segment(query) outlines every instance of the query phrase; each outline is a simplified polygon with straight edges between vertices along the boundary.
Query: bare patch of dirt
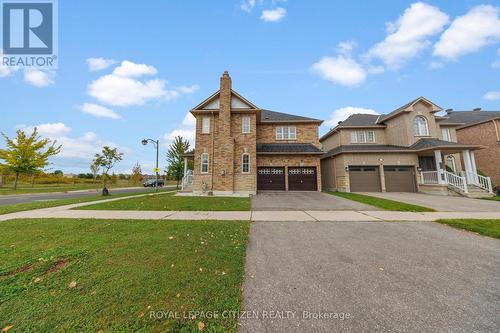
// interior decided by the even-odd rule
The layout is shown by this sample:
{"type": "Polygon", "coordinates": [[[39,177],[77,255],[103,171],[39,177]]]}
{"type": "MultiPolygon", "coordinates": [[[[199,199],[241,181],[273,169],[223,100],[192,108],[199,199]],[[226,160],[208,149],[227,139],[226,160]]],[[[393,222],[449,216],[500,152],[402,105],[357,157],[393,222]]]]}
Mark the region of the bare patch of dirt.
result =
{"type": "Polygon", "coordinates": [[[67,258],[62,258],[53,264],[45,273],[47,275],[58,272],[70,264],[70,260],[67,258]]]}
{"type": "Polygon", "coordinates": [[[2,273],[0,273],[0,277],[6,277],[11,276],[24,272],[32,270],[35,266],[35,264],[28,264],[14,270],[2,273]]]}

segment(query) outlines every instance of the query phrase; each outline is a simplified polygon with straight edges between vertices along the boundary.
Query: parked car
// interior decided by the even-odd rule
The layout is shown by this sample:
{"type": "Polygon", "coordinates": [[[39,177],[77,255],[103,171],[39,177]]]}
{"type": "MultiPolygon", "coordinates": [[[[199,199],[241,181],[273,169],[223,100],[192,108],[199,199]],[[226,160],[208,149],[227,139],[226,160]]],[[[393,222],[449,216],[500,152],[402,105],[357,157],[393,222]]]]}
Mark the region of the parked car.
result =
{"type": "Polygon", "coordinates": [[[163,187],[164,185],[164,180],[160,179],[156,180],[157,179],[152,179],[145,181],[143,184],[144,187],[163,187]]]}

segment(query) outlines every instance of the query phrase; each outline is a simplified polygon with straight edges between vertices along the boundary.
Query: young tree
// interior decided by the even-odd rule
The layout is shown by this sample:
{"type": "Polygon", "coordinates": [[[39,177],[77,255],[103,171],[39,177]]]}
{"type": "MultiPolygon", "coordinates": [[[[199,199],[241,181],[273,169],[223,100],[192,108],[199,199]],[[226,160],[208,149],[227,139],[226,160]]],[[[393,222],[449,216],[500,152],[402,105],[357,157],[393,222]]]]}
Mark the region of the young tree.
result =
{"type": "Polygon", "coordinates": [[[177,182],[177,188],[179,187],[179,183],[183,176],[184,172],[184,159],[182,155],[186,153],[189,149],[190,145],[188,141],[184,140],[182,136],[177,136],[172,144],[171,144],[167,153],[167,161],[168,165],[167,169],[167,173],[170,177],[174,178],[177,182]]]}
{"type": "Polygon", "coordinates": [[[16,139],[9,139],[4,133],[1,133],[6,142],[7,149],[0,149],[0,160],[4,160],[0,164],[0,169],[10,172],[15,173],[14,189],[17,189],[18,182],[20,174],[34,174],[39,173],[49,164],[48,159],[51,156],[56,155],[60,152],[62,145],[56,146],[56,142],[49,139],[40,137],[36,128],[34,128],[33,133],[29,136],[23,131],[19,129],[16,133],[16,139]]]}
{"type": "Polygon", "coordinates": [[[95,158],[92,162],[91,166],[90,164],[90,169],[93,176],[93,183],[95,183],[100,166],[97,164],[95,158]]]}
{"type": "Polygon", "coordinates": [[[132,174],[131,178],[134,185],[135,185],[141,181],[143,177],[142,172],[142,170],[140,164],[137,162],[132,169],[132,174]]]}
{"type": "Polygon", "coordinates": [[[123,153],[119,153],[117,148],[111,148],[105,145],[102,150],[102,154],[95,154],[95,164],[103,168],[103,186],[102,195],[108,195],[108,191],[106,187],[107,180],[109,179],[109,172],[117,163],[123,159],[123,153]]]}

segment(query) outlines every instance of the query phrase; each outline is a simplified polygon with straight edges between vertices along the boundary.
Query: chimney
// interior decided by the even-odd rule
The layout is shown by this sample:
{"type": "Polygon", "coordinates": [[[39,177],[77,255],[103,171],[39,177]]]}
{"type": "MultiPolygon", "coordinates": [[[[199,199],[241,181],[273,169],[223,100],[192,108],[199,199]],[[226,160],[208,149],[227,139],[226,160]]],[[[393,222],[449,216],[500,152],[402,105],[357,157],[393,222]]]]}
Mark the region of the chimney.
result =
{"type": "Polygon", "coordinates": [[[479,106],[478,108],[474,108],[473,111],[481,111],[481,109],[479,106]]]}
{"type": "Polygon", "coordinates": [[[220,125],[221,132],[225,132],[223,134],[229,137],[230,133],[231,105],[231,95],[232,83],[231,79],[227,70],[223,74],[220,80],[220,89],[219,100],[220,104],[219,109],[219,117],[220,125]]]}
{"type": "Polygon", "coordinates": [[[454,109],[450,108],[445,110],[446,114],[450,114],[450,113],[454,111],[452,110],[454,109]]]}

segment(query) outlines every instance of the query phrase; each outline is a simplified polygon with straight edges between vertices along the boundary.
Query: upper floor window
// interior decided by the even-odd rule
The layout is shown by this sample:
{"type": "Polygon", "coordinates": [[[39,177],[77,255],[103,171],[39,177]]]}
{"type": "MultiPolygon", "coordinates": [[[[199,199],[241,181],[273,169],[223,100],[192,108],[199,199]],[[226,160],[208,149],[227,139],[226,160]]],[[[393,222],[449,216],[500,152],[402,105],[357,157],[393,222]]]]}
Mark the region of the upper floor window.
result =
{"type": "Polygon", "coordinates": [[[250,154],[246,153],[245,153],[243,154],[242,155],[242,173],[249,173],[250,171],[250,154]]]}
{"type": "Polygon", "coordinates": [[[246,116],[244,117],[242,117],[242,133],[246,134],[249,133],[250,133],[250,117],[246,116]]]}
{"type": "Polygon", "coordinates": [[[421,116],[416,116],[413,121],[414,129],[415,136],[428,136],[429,134],[428,126],[426,117],[421,116]]]}
{"type": "Polygon", "coordinates": [[[202,120],[202,134],[209,134],[210,132],[210,117],[203,117],[202,120]]]}
{"type": "Polygon", "coordinates": [[[209,154],[207,153],[202,153],[201,156],[201,173],[208,173],[209,167],[209,154]]]}
{"type": "Polygon", "coordinates": [[[373,131],[351,131],[351,143],[375,143],[375,132],[373,131]]]}
{"type": "Polygon", "coordinates": [[[450,129],[448,128],[443,128],[441,129],[442,135],[442,139],[445,141],[453,141],[451,140],[450,129]]]}
{"type": "Polygon", "coordinates": [[[276,130],[276,140],[296,140],[296,127],[277,127],[276,130]]]}

